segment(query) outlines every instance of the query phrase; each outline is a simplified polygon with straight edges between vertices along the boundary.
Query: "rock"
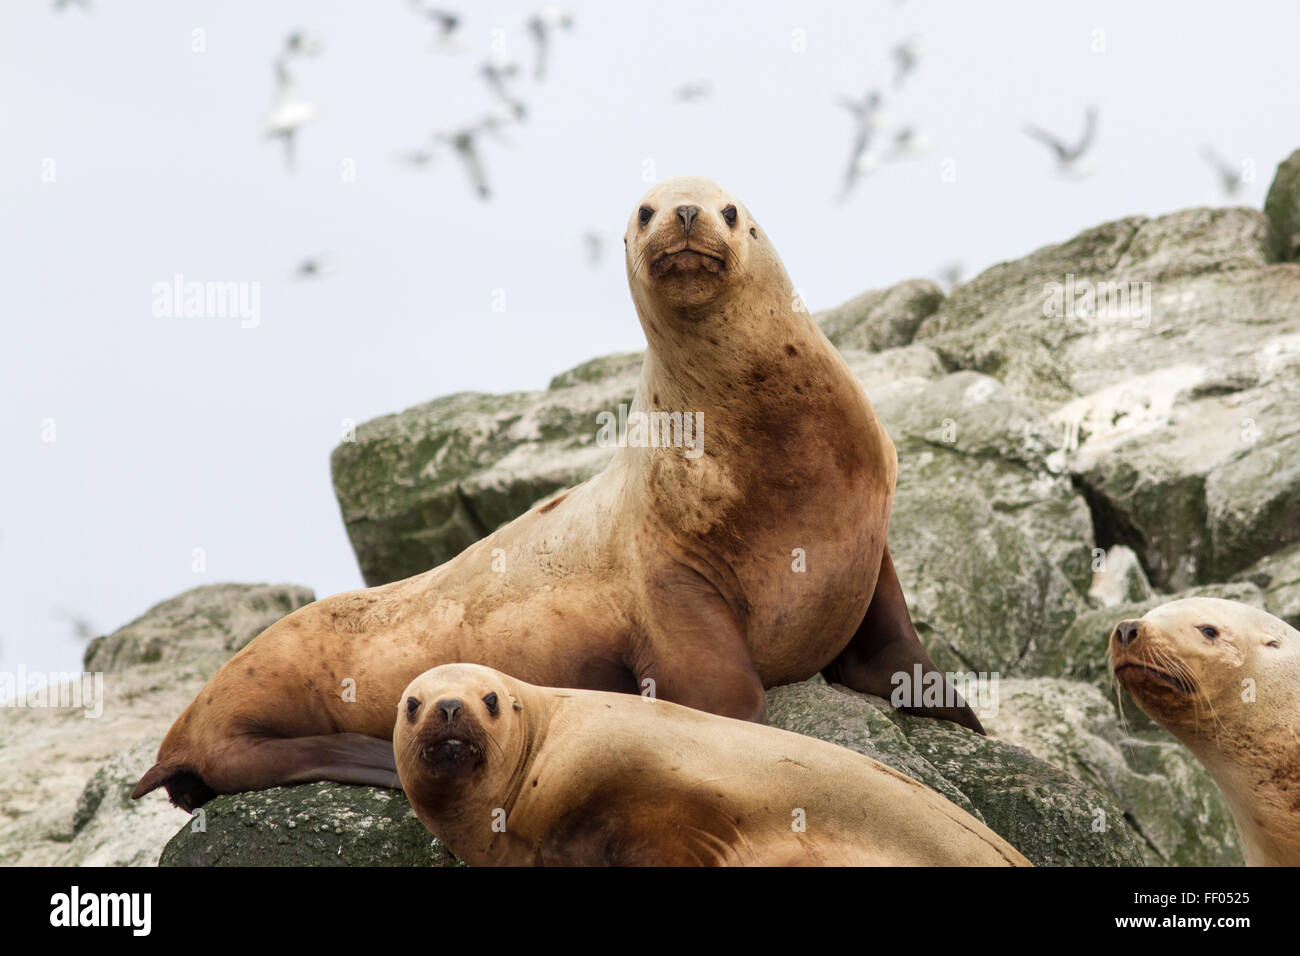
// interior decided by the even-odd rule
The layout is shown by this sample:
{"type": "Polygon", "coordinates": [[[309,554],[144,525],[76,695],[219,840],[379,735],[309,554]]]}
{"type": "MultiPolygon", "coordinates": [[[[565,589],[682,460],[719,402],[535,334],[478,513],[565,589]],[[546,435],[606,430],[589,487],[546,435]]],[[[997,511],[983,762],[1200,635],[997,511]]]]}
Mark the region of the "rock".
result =
{"type": "Polygon", "coordinates": [[[97,770],[83,789],[71,821],[72,837],[58,865],[101,866],[152,866],[157,865],[161,849],[185,814],[164,800],[131,801],[130,794],[138,780],[152,764],[157,748],[157,741],[146,741],[133,746],[115,756],[97,770]]]}
{"type": "Polygon", "coordinates": [[[932,787],[976,816],[1019,849],[1034,865],[1137,865],[1143,862],[1140,842],[1109,795],[1040,760],[1027,751],[991,737],[981,737],[947,722],[911,717],[888,709],[880,700],[816,680],[769,690],[768,722],[774,726],[826,740],[870,756],[932,787]],[[1110,821],[1104,829],[1094,830],[1095,819],[1110,821]]]}
{"type": "Polygon", "coordinates": [[[1100,545],[1124,544],[1138,555],[1152,585],[1168,591],[1226,579],[1278,548],[1300,539],[1300,466],[1294,466],[1300,436],[1300,266],[1274,263],[1267,216],[1247,209],[1190,209],[1153,219],[1137,217],[1111,222],[1020,260],[994,267],[958,288],[921,324],[914,342],[934,347],[947,367],[979,371],[999,378],[1013,394],[1048,418],[1064,466],[1088,498],[1100,545]]]}
{"type": "Polygon", "coordinates": [[[1262,590],[1262,606],[1270,613],[1286,621],[1294,627],[1300,628],[1300,543],[1264,558],[1237,576],[1237,580],[1250,583],[1262,590]]]}
{"type": "Polygon", "coordinates": [[[638,372],[617,359],[610,366],[620,370],[613,378],[594,378],[603,367],[598,360],[557,377],[562,386],[542,392],[495,396],[463,392],[359,425],[354,442],[341,443],[330,457],[334,486],[344,521],[365,582],[371,586],[408,577],[439,565],[551,493],[583,481],[602,469],[614,450],[596,446],[598,412],[615,410],[632,398],[638,372]]]}
{"type": "Polygon", "coordinates": [[[1138,552],[1156,587],[1173,591],[1199,583],[1226,579],[1271,552],[1300,539],[1300,383],[1300,337],[1291,343],[1274,341],[1273,348],[1176,376],[1177,382],[1132,381],[1128,403],[1091,400],[1107,420],[1120,422],[1117,432],[1082,444],[1071,462],[1093,508],[1099,539],[1121,542],[1138,552]],[[1192,379],[1215,388],[1190,389],[1192,379]],[[1130,429],[1123,424],[1130,415],[1135,418],[1130,429]]]}
{"type": "Polygon", "coordinates": [[[1051,678],[1001,680],[996,715],[980,712],[987,731],[1007,743],[1017,745],[1096,790],[1111,796],[1122,813],[1122,818],[1106,818],[1106,825],[1132,828],[1139,838],[1147,865],[1209,866],[1242,865],[1242,852],[1231,813],[1215,782],[1190,752],[1162,729],[1126,733],[1120,726],[1113,703],[1097,688],[1085,683],[1051,678]]]}
{"type": "Polygon", "coordinates": [[[1037,644],[1053,645],[1085,606],[1080,596],[1090,582],[1093,544],[1091,521],[1085,502],[1064,476],[1053,473],[1047,460],[1051,447],[1043,420],[994,379],[972,372],[960,372],[934,380],[905,379],[869,389],[874,406],[898,447],[899,473],[889,533],[890,549],[905,590],[913,621],[942,670],[1010,674],[1037,644]]]}
{"type": "Polygon", "coordinates": [[[135,865],[155,862],[164,840],[187,817],[157,793],[134,803],[125,798],[141,774],[148,768],[165,732],[209,678],[242,643],[312,597],[309,589],[293,586],[220,584],[196,588],[159,604],[125,627],[95,641],[87,651],[87,670],[104,672],[101,705],[80,708],[6,708],[0,724],[0,750],[5,768],[0,780],[0,865],[135,865]]]}
{"type": "Polygon", "coordinates": [[[108,635],[94,639],[83,656],[86,671],[118,672],[137,665],[159,663],[170,664],[216,653],[227,658],[276,620],[313,601],[314,595],[310,589],[291,585],[212,584],[195,588],[152,607],[137,619],[108,635]]]}
{"type": "Polygon", "coordinates": [[[460,866],[459,861],[421,825],[402,791],[322,782],[218,797],[204,806],[192,821],[176,832],[161,853],[160,866],[460,866]]]}
{"type": "Polygon", "coordinates": [[[1296,150],[1279,165],[1265,201],[1264,210],[1270,222],[1272,239],[1275,253],[1279,261],[1300,261],[1300,150],[1296,150]]]}
{"type": "Polygon", "coordinates": [[[812,316],[831,342],[839,349],[878,351],[910,344],[921,322],[935,311],[944,298],[943,290],[931,280],[914,279],[899,283],[887,289],[867,291],[838,307],[812,316]]]}
{"type": "Polygon", "coordinates": [[[634,382],[640,371],[645,352],[629,352],[594,358],[552,378],[548,385],[548,391],[572,387],[582,384],[596,384],[611,379],[630,379],[634,382]]]}
{"type": "Polygon", "coordinates": [[[1131,549],[1121,545],[1115,545],[1103,553],[1099,561],[1095,559],[1092,582],[1086,596],[1089,602],[1095,607],[1113,607],[1123,603],[1143,602],[1154,595],[1137,556],[1131,549]]]}
{"type": "Polygon", "coordinates": [[[1023,399],[1050,408],[1125,382],[1135,371],[1134,354],[1146,370],[1205,364],[1257,340],[1261,331],[1278,334],[1277,322],[1296,326],[1295,310],[1287,308],[1299,288],[1295,271],[1272,265],[1265,215],[1246,209],[1188,209],[1154,219],[1132,217],[1097,226],[1068,241],[994,267],[957,288],[918,329],[915,340],[936,348],[949,368],[973,369],[999,378],[1023,399]],[[1066,289],[1073,288],[1082,296],[1086,284],[1117,283],[1096,301],[1059,302],[1066,289]]]}

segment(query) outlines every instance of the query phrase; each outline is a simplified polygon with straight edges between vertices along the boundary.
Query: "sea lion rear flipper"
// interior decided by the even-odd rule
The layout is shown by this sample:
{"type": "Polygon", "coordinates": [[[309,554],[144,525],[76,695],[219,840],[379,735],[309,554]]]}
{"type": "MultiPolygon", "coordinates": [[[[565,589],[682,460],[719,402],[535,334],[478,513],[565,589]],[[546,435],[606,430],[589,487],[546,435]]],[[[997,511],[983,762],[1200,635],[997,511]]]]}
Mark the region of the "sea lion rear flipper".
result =
{"type": "Polygon", "coordinates": [[[326,780],[335,782],[401,789],[391,741],[355,733],[343,733],[316,736],[281,738],[244,738],[230,744],[226,752],[231,757],[205,769],[206,778],[186,768],[168,764],[155,764],[141,779],[132,792],[134,800],[160,787],[166,787],[172,803],[190,812],[219,794],[259,790],[284,785],[326,780]]]}
{"type": "MultiPolygon", "coordinates": [[[[911,621],[902,590],[887,547],[883,553],[880,570],[872,599],[862,622],[844,650],[822,673],[828,681],[841,683],[853,689],[889,699],[894,691],[893,674],[913,675],[916,663],[921,665],[923,674],[940,673],[922,644],[911,621]]],[[[923,716],[950,720],[981,734],[985,732],[978,718],[956,690],[944,679],[944,697],[958,702],[954,707],[905,706],[899,709],[923,716]]]]}

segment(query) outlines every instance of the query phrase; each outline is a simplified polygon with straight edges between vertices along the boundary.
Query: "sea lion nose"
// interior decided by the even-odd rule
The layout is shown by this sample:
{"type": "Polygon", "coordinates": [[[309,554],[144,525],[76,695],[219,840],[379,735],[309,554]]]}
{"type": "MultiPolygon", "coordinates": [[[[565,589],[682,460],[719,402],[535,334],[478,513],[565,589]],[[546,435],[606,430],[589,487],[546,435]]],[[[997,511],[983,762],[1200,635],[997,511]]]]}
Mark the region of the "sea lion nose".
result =
{"type": "Polygon", "coordinates": [[[684,230],[688,235],[695,219],[700,211],[700,207],[696,205],[679,205],[676,210],[678,217],[683,222],[684,230]]]}
{"type": "Polygon", "coordinates": [[[445,714],[448,722],[451,722],[455,715],[462,708],[462,701],[457,698],[445,698],[437,702],[437,707],[445,714]]]}
{"type": "Polygon", "coordinates": [[[1140,622],[1136,620],[1121,621],[1115,628],[1115,635],[1122,647],[1127,647],[1133,640],[1137,636],[1140,622]]]}

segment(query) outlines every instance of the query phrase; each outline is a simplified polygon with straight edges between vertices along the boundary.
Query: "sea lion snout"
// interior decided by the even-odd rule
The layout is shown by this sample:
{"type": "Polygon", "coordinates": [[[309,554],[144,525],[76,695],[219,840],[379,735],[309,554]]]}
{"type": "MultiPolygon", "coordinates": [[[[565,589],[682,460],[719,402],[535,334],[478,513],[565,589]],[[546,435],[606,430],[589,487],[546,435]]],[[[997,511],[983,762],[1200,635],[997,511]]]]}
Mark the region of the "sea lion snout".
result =
{"type": "Polygon", "coordinates": [[[683,204],[677,206],[676,211],[678,218],[682,223],[685,234],[689,235],[694,221],[700,211],[700,206],[692,204],[683,204]]]}
{"type": "Polygon", "coordinates": [[[440,699],[437,703],[437,707],[445,716],[448,723],[452,722],[456,715],[462,708],[463,704],[459,698],[452,697],[440,699]]]}
{"type": "Polygon", "coordinates": [[[1141,622],[1138,620],[1126,620],[1120,622],[1116,627],[1114,632],[1113,639],[1118,642],[1121,647],[1128,647],[1138,635],[1141,622]]]}

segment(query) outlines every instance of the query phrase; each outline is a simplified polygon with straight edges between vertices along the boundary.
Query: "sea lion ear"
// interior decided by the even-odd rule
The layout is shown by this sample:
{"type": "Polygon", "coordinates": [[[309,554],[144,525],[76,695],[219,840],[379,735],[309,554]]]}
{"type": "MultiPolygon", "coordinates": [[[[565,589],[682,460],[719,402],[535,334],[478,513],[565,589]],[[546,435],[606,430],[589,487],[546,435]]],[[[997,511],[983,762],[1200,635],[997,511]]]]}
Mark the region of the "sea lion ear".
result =
{"type": "Polygon", "coordinates": [[[512,706],[515,711],[521,711],[523,707],[522,703],[517,699],[511,696],[512,706]]]}

